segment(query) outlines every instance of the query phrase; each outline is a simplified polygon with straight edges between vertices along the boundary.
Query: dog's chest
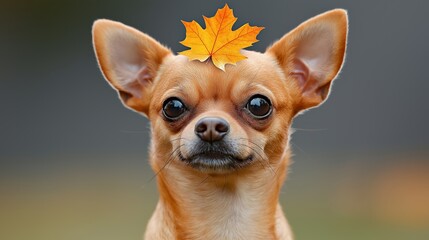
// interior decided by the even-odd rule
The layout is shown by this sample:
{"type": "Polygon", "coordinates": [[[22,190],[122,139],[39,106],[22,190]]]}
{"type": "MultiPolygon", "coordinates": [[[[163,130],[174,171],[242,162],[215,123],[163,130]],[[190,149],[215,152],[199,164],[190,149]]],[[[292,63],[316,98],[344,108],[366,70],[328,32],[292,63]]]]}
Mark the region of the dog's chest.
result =
{"type": "Polygon", "coordinates": [[[187,211],[189,218],[186,228],[190,230],[187,234],[187,239],[274,239],[274,219],[267,219],[261,216],[267,216],[260,213],[268,210],[267,206],[261,203],[260,199],[254,196],[242,195],[238,192],[223,192],[225,193],[209,195],[201,202],[199,202],[198,208],[191,208],[191,211],[187,211]]]}

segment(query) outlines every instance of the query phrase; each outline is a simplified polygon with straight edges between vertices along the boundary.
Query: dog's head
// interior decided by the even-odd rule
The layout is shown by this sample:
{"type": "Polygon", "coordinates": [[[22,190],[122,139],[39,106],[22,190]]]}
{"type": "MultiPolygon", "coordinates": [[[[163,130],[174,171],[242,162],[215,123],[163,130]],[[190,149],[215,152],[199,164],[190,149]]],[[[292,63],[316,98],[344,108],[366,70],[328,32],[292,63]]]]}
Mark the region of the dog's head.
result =
{"type": "Polygon", "coordinates": [[[291,122],[296,114],[306,109],[318,106],[327,98],[332,81],[340,70],[344,60],[348,27],[346,11],[342,10],[333,10],[315,17],[305,22],[276,42],[263,53],[243,51],[247,59],[239,62],[235,65],[227,65],[226,70],[222,72],[209,62],[189,61],[186,57],[174,55],[171,51],[147,35],[123,24],[107,20],[96,20],[93,29],[93,38],[95,50],[102,72],[113,88],[117,90],[124,105],[148,117],[152,126],[152,166],[158,170],[170,162],[177,167],[193,169],[200,172],[226,174],[243,169],[257,169],[269,164],[278,164],[286,150],[291,122]]]}

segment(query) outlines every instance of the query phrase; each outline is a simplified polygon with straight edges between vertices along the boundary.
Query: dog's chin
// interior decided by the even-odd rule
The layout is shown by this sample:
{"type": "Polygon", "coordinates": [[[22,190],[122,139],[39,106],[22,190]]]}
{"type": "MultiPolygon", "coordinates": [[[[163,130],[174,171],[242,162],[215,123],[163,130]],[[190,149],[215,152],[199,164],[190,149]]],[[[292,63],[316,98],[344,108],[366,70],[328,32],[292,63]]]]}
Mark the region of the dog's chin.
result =
{"type": "Polygon", "coordinates": [[[188,157],[184,157],[180,152],[179,155],[180,159],[188,165],[193,168],[197,170],[205,173],[224,174],[237,171],[244,168],[252,163],[253,159],[253,155],[250,154],[249,156],[243,158],[232,155],[219,152],[206,152],[202,153],[198,153],[188,157]]]}

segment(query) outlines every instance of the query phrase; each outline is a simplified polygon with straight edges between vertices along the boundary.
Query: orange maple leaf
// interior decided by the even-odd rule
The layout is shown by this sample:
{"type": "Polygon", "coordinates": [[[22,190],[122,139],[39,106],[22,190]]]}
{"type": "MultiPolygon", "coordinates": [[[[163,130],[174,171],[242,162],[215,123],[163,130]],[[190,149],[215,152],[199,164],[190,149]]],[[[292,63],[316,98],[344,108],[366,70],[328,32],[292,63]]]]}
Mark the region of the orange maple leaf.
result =
{"type": "Polygon", "coordinates": [[[202,62],[210,58],[215,66],[224,71],[225,71],[225,64],[234,64],[241,60],[246,59],[246,57],[240,53],[240,50],[249,46],[258,41],[256,37],[264,27],[251,26],[247,23],[236,30],[233,31],[232,28],[237,19],[233,14],[233,10],[226,4],[223,9],[218,9],[214,17],[209,18],[204,16],[203,15],[206,28],[204,29],[195,21],[190,22],[182,21],[186,29],[186,38],[180,43],[192,49],[184,51],[178,53],[186,56],[191,60],[198,60],[202,62]]]}

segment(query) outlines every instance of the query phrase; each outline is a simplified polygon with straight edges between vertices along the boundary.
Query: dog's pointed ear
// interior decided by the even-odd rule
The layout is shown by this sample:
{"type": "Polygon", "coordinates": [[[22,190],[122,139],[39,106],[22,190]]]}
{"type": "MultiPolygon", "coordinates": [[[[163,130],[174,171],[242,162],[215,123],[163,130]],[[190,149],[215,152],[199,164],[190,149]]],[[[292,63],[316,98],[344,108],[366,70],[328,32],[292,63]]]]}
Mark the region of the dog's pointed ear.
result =
{"type": "Polygon", "coordinates": [[[94,48],[99,65],[104,76],[111,86],[117,90],[122,101],[126,106],[141,113],[148,114],[148,106],[150,101],[151,87],[152,82],[156,76],[159,68],[166,56],[172,54],[170,50],[165,47],[149,36],[133,28],[127,26],[118,22],[107,20],[98,20],[94,23],[92,31],[94,48]]]}
{"type": "Polygon", "coordinates": [[[344,62],[347,41],[348,29],[348,22],[347,11],[340,9],[336,9],[319,15],[308,20],[284,36],[267,49],[266,53],[274,55],[283,71],[287,75],[286,80],[294,81],[298,87],[300,92],[295,108],[297,113],[302,110],[320,105],[328,96],[331,84],[338,74],[344,62]]]}

